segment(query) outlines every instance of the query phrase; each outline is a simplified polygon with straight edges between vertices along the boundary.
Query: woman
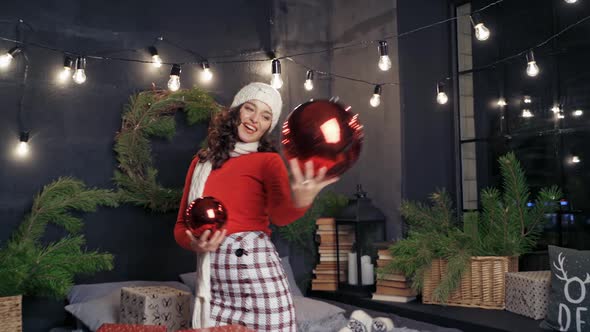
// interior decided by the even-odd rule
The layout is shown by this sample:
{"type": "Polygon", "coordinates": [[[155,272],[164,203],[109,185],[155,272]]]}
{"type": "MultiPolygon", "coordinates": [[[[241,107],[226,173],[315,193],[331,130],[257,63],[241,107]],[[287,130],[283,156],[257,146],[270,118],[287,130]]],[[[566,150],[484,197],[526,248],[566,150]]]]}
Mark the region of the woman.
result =
{"type": "Polygon", "coordinates": [[[205,275],[196,296],[201,296],[205,301],[195,310],[206,314],[201,318],[194,318],[193,323],[202,327],[217,325],[242,324],[258,331],[296,331],[293,304],[286,277],[275,248],[270,240],[269,222],[279,226],[287,225],[302,216],[322,189],[339,179],[325,179],[326,168],[321,168],[316,175],[312,163],[306,163],[304,172],[300,169],[297,160],[289,160],[294,181],[290,184],[287,170],[281,158],[271,143],[269,137],[280,117],[282,102],[280,94],[269,85],[256,82],[243,87],[235,96],[229,110],[222,111],[214,118],[208,134],[208,147],[199,151],[188,171],[179,213],[174,232],[176,240],[183,248],[196,252],[200,262],[198,276],[210,269],[210,286],[205,275]],[[201,196],[212,196],[221,201],[228,211],[228,219],[223,231],[212,234],[208,230],[196,239],[188,229],[183,220],[187,204],[201,196]],[[210,309],[210,315],[205,313],[210,309]]]}

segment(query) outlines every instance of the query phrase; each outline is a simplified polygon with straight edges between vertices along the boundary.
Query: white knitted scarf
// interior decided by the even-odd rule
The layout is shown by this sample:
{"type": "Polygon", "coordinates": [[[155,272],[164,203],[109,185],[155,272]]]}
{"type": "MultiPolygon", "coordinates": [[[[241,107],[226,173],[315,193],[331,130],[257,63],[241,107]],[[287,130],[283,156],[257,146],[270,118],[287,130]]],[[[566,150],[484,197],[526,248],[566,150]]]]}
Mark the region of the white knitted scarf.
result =
{"type": "MultiPolygon", "coordinates": [[[[195,296],[195,300],[192,324],[192,328],[204,328],[211,327],[210,320],[210,302],[211,298],[210,271],[210,254],[208,253],[197,253],[196,266],[195,296]]],[[[202,196],[205,184],[212,169],[212,165],[210,161],[203,163],[197,163],[192,177],[188,199],[188,205],[195,199],[202,196]]],[[[234,149],[230,154],[230,157],[236,157],[258,151],[259,142],[247,143],[237,142],[234,149]]]]}

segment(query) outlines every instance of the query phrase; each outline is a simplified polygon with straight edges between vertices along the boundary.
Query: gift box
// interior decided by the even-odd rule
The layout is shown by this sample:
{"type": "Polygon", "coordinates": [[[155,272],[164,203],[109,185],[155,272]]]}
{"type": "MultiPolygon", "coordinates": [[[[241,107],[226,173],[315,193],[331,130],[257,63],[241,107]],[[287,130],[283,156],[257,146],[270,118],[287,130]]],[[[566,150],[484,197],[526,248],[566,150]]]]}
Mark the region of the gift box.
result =
{"type": "Polygon", "coordinates": [[[190,328],[191,320],[191,305],[192,297],[190,293],[173,288],[164,286],[149,286],[145,287],[123,287],[121,290],[121,296],[119,318],[119,323],[130,324],[154,325],[165,326],[169,332],[190,328]]]}
{"type": "Polygon", "coordinates": [[[535,319],[543,319],[547,313],[550,285],[551,271],[532,271],[530,272],[518,272],[506,273],[506,296],[505,300],[506,306],[506,310],[515,313],[535,319]]]}
{"type": "Polygon", "coordinates": [[[166,326],[139,325],[121,324],[116,324],[106,323],[101,325],[97,332],[166,332],[166,326]]]}

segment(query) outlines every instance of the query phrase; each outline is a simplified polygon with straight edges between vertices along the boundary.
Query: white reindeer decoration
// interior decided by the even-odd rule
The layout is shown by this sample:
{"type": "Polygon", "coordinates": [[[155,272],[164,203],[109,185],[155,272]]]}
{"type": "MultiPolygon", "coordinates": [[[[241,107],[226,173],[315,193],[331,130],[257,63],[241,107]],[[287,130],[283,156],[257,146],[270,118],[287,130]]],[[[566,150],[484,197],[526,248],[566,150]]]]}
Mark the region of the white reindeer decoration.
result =
{"type": "Polygon", "coordinates": [[[590,283],[590,274],[586,272],[586,278],[583,282],[580,277],[574,277],[568,278],[567,273],[564,268],[565,256],[560,252],[558,256],[558,260],[559,266],[555,264],[554,260],[553,264],[555,268],[562,273],[562,276],[556,274],[557,278],[566,282],[564,289],[565,297],[570,303],[577,304],[581,303],[585,298],[586,292],[586,288],[585,284],[590,283]],[[580,296],[575,300],[570,296],[569,289],[572,282],[578,283],[580,288],[580,296]]]}

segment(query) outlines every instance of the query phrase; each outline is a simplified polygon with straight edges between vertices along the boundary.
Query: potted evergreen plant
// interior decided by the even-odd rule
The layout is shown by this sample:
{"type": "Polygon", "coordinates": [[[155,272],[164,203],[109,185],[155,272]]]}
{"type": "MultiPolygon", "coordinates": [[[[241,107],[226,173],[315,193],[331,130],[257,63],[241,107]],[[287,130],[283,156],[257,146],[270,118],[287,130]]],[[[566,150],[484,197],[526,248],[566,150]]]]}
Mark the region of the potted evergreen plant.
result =
{"type": "Polygon", "coordinates": [[[389,265],[382,269],[381,273],[400,272],[413,279],[413,289],[423,292],[423,303],[443,304],[494,309],[504,309],[504,272],[518,271],[518,257],[532,250],[538,239],[545,214],[556,209],[556,202],[562,195],[560,189],[556,186],[541,189],[530,208],[527,203],[531,202],[531,196],[524,172],[514,153],[509,153],[499,158],[502,180],[501,189],[488,188],[481,191],[481,212],[468,212],[457,218],[452,206],[452,202],[445,190],[440,190],[431,195],[432,205],[414,202],[404,201],[401,206],[401,213],[410,227],[408,237],[390,246],[390,252],[394,258],[389,265]]]}

